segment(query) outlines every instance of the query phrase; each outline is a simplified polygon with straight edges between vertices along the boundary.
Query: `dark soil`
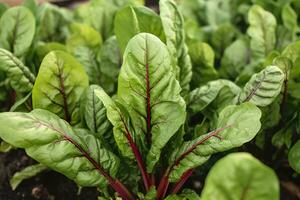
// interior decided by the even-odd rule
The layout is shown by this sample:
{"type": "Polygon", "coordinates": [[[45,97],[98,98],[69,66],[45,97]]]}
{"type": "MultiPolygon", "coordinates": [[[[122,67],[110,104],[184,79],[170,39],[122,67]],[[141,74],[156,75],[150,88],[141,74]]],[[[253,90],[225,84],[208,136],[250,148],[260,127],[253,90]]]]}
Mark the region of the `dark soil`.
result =
{"type": "Polygon", "coordinates": [[[64,176],[60,174],[50,170],[43,172],[35,177],[27,180],[23,181],[14,192],[9,185],[9,180],[15,172],[19,171],[27,166],[35,163],[35,161],[28,157],[23,150],[13,150],[7,153],[0,153],[0,200],[97,200],[98,193],[96,189],[92,188],[84,188],[78,196],[78,186],[70,180],[64,176]]]}

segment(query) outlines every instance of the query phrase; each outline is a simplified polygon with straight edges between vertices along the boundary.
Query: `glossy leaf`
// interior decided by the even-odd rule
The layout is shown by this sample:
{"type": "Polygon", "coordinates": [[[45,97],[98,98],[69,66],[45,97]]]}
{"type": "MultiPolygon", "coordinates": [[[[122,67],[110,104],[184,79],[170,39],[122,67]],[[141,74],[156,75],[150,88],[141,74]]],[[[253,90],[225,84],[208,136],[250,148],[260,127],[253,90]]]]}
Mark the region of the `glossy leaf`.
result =
{"type": "Polygon", "coordinates": [[[250,54],[247,41],[244,39],[238,39],[225,49],[224,54],[221,60],[221,64],[220,73],[223,77],[229,78],[234,80],[241,72],[246,65],[248,64],[249,60],[249,54],[250,54]]]}
{"type": "Polygon", "coordinates": [[[163,27],[166,37],[166,43],[171,55],[175,60],[176,66],[177,64],[179,70],[177,75],[182,89],[182,94],[184,97],[189,90],[189,85],[192,78],[192,66],[190,57],[188,53],[188,49],[185,40],[184,24],[183,17],[180,12],[174,0],[161,0],[159,3],[160,11],[160,15],[162,22],[163,27]]]}
{"type": "Polygon", "coordinates": [[[2,16],[0,20],[0,27],[6,27],[1,29],[0,36],[2,47],[12,52],[15,56],[19,58],[23,56],[29,49],[32,43],[35,32],[35,21],[34,17],[30,11],[30,10],[24,7],[20,6],[18,7],[14,7],[7,10],[2,16]]]}
{"type": "Polygon", "coordinates": [[[85,92],[83,95],[83,97],[81,105],[81,112],[83,120],[87,126],[90,131],[101,138],[103,138],[108,139],[105,141],[112,141],[111,138],[112,134],[110,132],[111,128],[112,128],[110,123],[108,120],[106,115],[107,111],[103,103],[95,93],[97,92],[95,91],[100,91],[103,89],[99,86],[95,85],[91,85],[85,92]]]}
{"type": "Polygon", "coordinates": [[[65,175],[76,182],[79,186],[88,186],[103,187],[107,185],[107,179],[103,176],[108,175],[112,180],[119,168],[119,160],[113,153],[104,148],[104,143],[92,134],[86,131],[73,130],[69,124],[54,114],[48,111],[38,109],[28,113],[0,113],[0,124],[1,128],[0,137],[5,141],[17,147],[25,149],[27,154],[36,160],[52,169],[65,175]]]}
{"type": "Polygon", "coordinates": [[[33,108],[40,108],[48,110],[56,114],[72,124],[78,123],[80,119],[79,106],[80,98],[83,92],[88,86],[88,78],[82,66],[70,55],[62,51],[52,51],[45,57],[40,67],[39,71],[32,93],[32,98],[33,108]]]}
{"type": "Polygon", "coordinates": [[[10,185],[13,191],[14,190],[15,190],[23,180],[31,178],[35,176],[43,171],[47,169],[47,167],[45,165],[41,164],[37,164],[29,166],[28,166],[20,171],[15,173],[11,179],[10,180],[10,185]]]}
{"type": "Polygon", "coordinates": [[[274,49],[276,40],[275,34],[276,24],[276,20],[274,16],[269,12],[265,10],[261,7],[257,5],[253,5],[249,11],[248,15],[248,19],[250,26],[247,31],[248,34],[251,38],[250,46],[251,46],[252,55],[253,59],[262,59],[266,56],[274,49]]]}
{"type": "Polygon", "coordinates": [[[213,50],[207,43],[199,42],[194,42],[193,44],[189,45],[189,50],[191,58],[193,65],[193,72],[192,83],[194,87],[198,87],[202,85],[207,83],[207,82],[215,79],[218,77],[218,73],[214,67],[214,65],[215,55],[213,50]]]}
{"type": "Polygon", "coordinates": [[[177,181],[185,171],[189,170],[201,165],[209,159],[210,155],[219,152],[225,151],[235,147],[238,147],[249,141],[253,139],[260,129],[261,125],[260,121],[261,115],[261,111],[254,105],[250,103],[243,103],[245,104],[228,106],[222,110],[219,116],[216,129],[208,134],[202,135],[194,140],[185,142],[181,147],[175,150],[169,161],[172,165],[170,176],[170,181],[173,182],[177,181]]]}
{"type": "Polygon", "coordinates": [[[280,93],[284,77],[282,70],[275,66],[269,66],[260,72],[256,74],[252,75],[251,79],[247,82],[240,94],[238,100],[238,102],[246,102],[248,101],[253,103],[258,106],[266,106],[272,103],[279,93],[280,93]]]}
{"type": "Polygon", "coordinates": [[[210,171],[206,179],[204,188],[202,192],[201,199],[204,200],[216,200],[214,199],[223,200],[235,199],[262,200],[270,199],[275,200],[280,200],[279,186],[279,182],[277,177],[274,171],[270,168],[266,166],[248,153],[233,153],[223,158],[216,163],[210,171]]]}
{"type": "Polygon", "coordinates": [[[288,154],[288,160],[291,167],[298,173],[300,173],[300,141],[297,141],[296,144],[293,145],[288,154]]]}
{"type": "Polygon", "coordinates": [[[126,107],[132,120],[133,125],[135,132],[142,140],[142,142],[150,147],[147,157],[147,168],[148,172],[152,171],[160,156],[161,150],[184,122],[185,118],[185,103],[183,99],[180,95],[181,88],[172,71],[171,59],[167,48],[156,36],[145,33],[141,33],[131,39],[127,46],[126,50],[124,54],[123,64],[120,72],[118,86],[118,98],[122,104],[126,107]]]}
{"type": "Polygon", "coordinates": [[[207,83],[207,84],[195,89],[188,94],[187,106],[190,111],[191,115],[201,111],[209,105],[217,96],[222,88],[227,87],[231,88],[230,89],[236,93],[240,93],[240,88],[233,83],[233,82],[226,80],[219,79],[219,80],[212,81],[207,83]]]}
{"type": "Polygon", "coordinates": [[[117,12],[116,17],[115,15],[114,30],[115,34],[119,43],[119,46],[122,53],[124,52],[127,44],[131,38],[137,34],[142,32],[146,32],[151,33],[157,36],[162,40],[164,40],[165,36],[163,31],[161,19],[159,17],[155,12],[150,9],[145,7],[141,7],[127,6],[117,12]]]}
{"type": "Polygon", "coordinates": [[[35,77],[25,65],[9,51],[0,48],[0,70],[4,71],[5,72],[10,84],[13,89],[19,92],[29,92],[32,90],[34,82],[35,82],[35,77]]]}

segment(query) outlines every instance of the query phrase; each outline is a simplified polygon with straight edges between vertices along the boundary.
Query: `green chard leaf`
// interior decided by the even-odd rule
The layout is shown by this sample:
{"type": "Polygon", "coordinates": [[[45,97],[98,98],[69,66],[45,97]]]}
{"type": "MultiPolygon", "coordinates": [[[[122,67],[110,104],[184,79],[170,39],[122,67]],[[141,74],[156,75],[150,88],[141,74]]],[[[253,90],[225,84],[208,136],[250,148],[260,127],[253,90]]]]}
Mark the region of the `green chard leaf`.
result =
{"type": "Polygon", "coordinates": [[[253,59],[256,60],[264,59],[275,47],[276,39],[275,33],[276,25],[276,18],[269,12],[265,10],[261,7],[257,5],[253,5],[249,11],[248,15],[248,19],[250,26],[247,31],[248,34],[251,38],[250,45],[253,59]]]}
{"type": "Polygon", "coordinates": [[[7,10],[2,16],[0,20],[0,27],[2,27],[0,33],[0,40],[2,48],[6,49],[13,53],[16,57],[21,58],[29,49],[33,40],[35,33],[35,20],[33,15],[30,10],[21,6],[13,7],[7,10]]]}
{"type": "Polygon", "coordinates": [[[215,200],[244,199],[267,200],[265,199],[280,200],[279,186],[279,182],[277,177],[274,171],[270,168],[266,166],[258,160],[251,155],[247,153],[232,153],[218,161],[212,168],[209,173],[206,179],[204,188],[201,196],[201,200],[215,200]]]}
{"type": "Polygon", "coordinates": [[[224,54],[221,60],[221,64],[220,73],[222,77],[227,78],[234,80],[236,79],[236,78],[242,71],[247,64],[249,64],[250,54],[247,40],[245,39],[238,39],[225,49],[224,54]]]}
{"type": "Polygon", "coordinates": [[[195,42],[189,45],[189,50],[191,58],[193,65],[193,69],[192,86],[194,87],[198,87],[202,85],[207,83],[207,82],[218,78],[218,73],[214,67],[214,65],[215,55],[213,50],[207,43],[201,42],[195,42]]]}
{"type": "Polygon", "coordinates": [[[35,76],[30,72],[29,68],[24,65],[21,61],[10,52],[4,49],[0,49],[0,70],[4,71],[5,72],[11,86],[15,91],[20,92],[30,92],[32,89],[35,82],[35,76]]]}
{"type": "Polygon", "coordinates": [[[82,66],[70,55],[62,51],[52,51],[45,57],[40,67],[39,72],[34,85],[32,93],[32,98],[33,108],[40,108],[48,110],[56,114],[67,121],[73,125],[78,123],[80,120],[80,115],[79,111],[80,101],[81,96],[84,91],[88,86],[88,78],[82,66]]]}
{"type": "Polygon", "coordinates": [[[97,62],[96,61],[96,55],[100,48],[102,44],[102,40],[101,36],[96,30],[89,26],[84,24],[75,23],[71,25],[71,34],[66,43],[69,51],[73,54],[76,59],[82,64],[87,74],[88,74],[90,83],[99,83],[100,77],[100,68],[97,62]]]}
{"type": "Polygon", "coordinates": [[[266,106],[272,103],[274,100],[279,94],[281,90],[284,79],[284,74],[281,69],[275,66],[269,66],[260,72],[256,74],[252,75],[251,79],[248,81],[244,87],[239,95],[238,100],[239,103],[246,102],[248,101],[253,103],[258,106],[266,106]]]}
{"type": "Polygon", "coordinates": [[[160,17],[153,11],[150,9],[145,7],[127,6],[118,11],[115,17],[114,27],[114,31],[118,41],[121,52],[122,53],[124,52],[128,42],[132,37],[139,33],[144,32],[150,33],[155,35],[163,41],[165,40],[165,37],[160,17]]]}
{"type": "Polygon", "coordinates": [[[190,57],[188,53],[188,49],[185,41],[184,22],[183,17],[177,7],[176,3],[172,0],[161,0],[159,4],[160,8],[160,15],[163,27],[166,37],[166,43],[172,57],[175,58],[175,63],[178,68],[174,70],[181,86],[182,90],[182,95],[185,96],[189,90],[189,85],[192,78],[192,66],[190,57]]]}
{"type": "Polygon", "coordinates": [[[216,128],[215,130],[199,137],[191,141],[184,142],[182,146],[173,152],[173,154],[168,161],[171,165],[170,172],[170,182],[177,182],[183,173],[190,169],[192,169],[201,165],[208,160],[211,155],[215,153],[225,151],[235,147],[238,147],[253,139],[260,129],[261,125],[260,121],[261,115],[261,111],[254,105],[250,103],[246,103],[239,105],[234,105],[228,106],[224,109],[220,113],[216,128]]]}
{"type": "Polygon", "coordinates": [[[110,137],[112,136],[111,132],[112,128],[110,123],[108,120],[106,115],[107,111],[103,103],[95,93],[102,90],[103,89],[99,86],[95,85],[91,85],[85,92],[82,99],[81,106],[81,112],[82,118],[89,130],[93,133],[99,138],[103,138],[107,141],[113,142],[113,138],[110,137]]]}
{"type": "Polygon", "coordinates": [[[19,148],[24,148],[28,155],[48,167],[65,175],[79,185],[85,187],[103,187],[107,186],[108,182],[113,182],[119,167],[119,159],[111,152],[104,148],[104,142],[87,131],[76,131],[65,121],[61,119],[56,115],[46,110],[36,109],[29,113],[8,112],[0,114],[0,128],[1,126],[0,136],[3,140],[19,148]],[[110,177],[105,178],[104,176],[110,177]]]}
{"type": "Polygon", "coordinates": [[[151,173],[155,165],[159,160],[162,149],[185,121],[185,103],[180,94],[181,89],[175,75],[172,71],[171,58],[167,48],[156,36],[146,33],[141,33],[131,39],[126,48],[120,73],[119,78],[118,92],[117,96],[119,101],[126,107],[132,120],[134,130],[136,135],[140,137],[145,146],[150,147],[147,157],[147,171],[151,173]]]}
{"type": "Polygon", "coordinates": [[[48,168],[45,165],[41,164],[33,164],[35,165],[28,166],[20,171],[15,173],[11,179],[10,180],[10,185],[13,191],[14,190],[15,190],[23,180],[31,178],[42,172],[46,170],[48,168]]]}
{"type": "Polygon", "coordinates": [[[298,173],[300,173],[300,140],[296,142],[297,143],[293,145],[288,154],[288,160],[291,167],[298,173]]]}
{"type": "Polygon", "coordinates": [[[199,112],[200,112],[204,109],[214,100],[215,100],[222,88],[227,87],[228,87],[237,94],[240,92],[240,88],[232,82],[231,81],[219,79],[219,80],[212,81],[207,83],[207,84],[195,89],[189,93],[187,100],[187,106],[190,111],[192,111],[188,113],[195,114],[199,112]]]}

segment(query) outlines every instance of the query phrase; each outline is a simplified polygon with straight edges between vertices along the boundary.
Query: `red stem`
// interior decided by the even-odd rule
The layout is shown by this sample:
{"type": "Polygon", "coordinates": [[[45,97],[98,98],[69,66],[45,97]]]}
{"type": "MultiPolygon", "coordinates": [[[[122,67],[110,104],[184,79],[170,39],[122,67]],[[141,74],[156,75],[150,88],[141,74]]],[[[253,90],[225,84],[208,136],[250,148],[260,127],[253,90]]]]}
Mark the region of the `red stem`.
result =
{"type": "Polygon", "coordinates": [[[160,182],[157,190],[157,195],[156,199],[158,200],[162,200],[165,196],[167,192],[169,184],[169,173],[170,173],[169,169],[167,169],[160,182]]]}
{"type": "Polygon", "coordinates": [[[125,135],[129,143],[133,153],[136,159],[138,166],[139,169],[141,173],[143,180],[146,191],[147,192],[149,191],[151,186],[152,186],[152,182],[151,181],[150,176],[146,171],[145,164],[144,166],[143,160],[138,148],[137,147],[131,136],[131,135],[124,120],[122,116],[120,115],[126,131],[126,133],[125,135]]]}
{"type": "Polygon", "coordinates": [[[180,179],[175,185],[172,189],[171,192],[171,194],[176,194],[182,187],[192,174],[194,170],[195,169],[191,169],[189,170],[188,170],[182,175],[180,179]]]}
{"type": "MultiPolygon", "coordinates": [[[[174,168],[175,166],[179,164],[181,160],[185,158],[188,154],[192,153],[197,146],[202,144],[208,140],[212,137],[216,137],[220,139],[223,139],[217,135],[225,129],[229,127],[231,127],[231,125],[229,125],[224,127],[223,127],[216,130],[212,132],[206,136],[190,148],[182,154],[181,155],[178,159],[176,159],[174,163],[168,168],[164,174],[164,175],[160,182],[157,192],[157,200],[161,200],[164,198],[168,188],[169,183],[168,179],[171,172],[174,168]]],[[[182,176],[178,184],[180,184],[181,181],[185,181],[182,183],[183,185],[184,183],[190,176],[192,174],[192,170],[194,169],[190,169],[182,175],[182,176]]],[[[178,191],[182,185],[178,185],[179,188],[178,191]]],[[[172,192],[174,190],[173,188],[172,192]]]]}
{"type": "Polygon", "coordinates": [[[102,176],[106,178],[110,186],[125,200],[135,200],[135,198],[133,196],[125,186],[118,180],[113,179],[103,168],[103,167],[96,162],[88,153],[88,152],[83,149],[79,144],[66,134],[63,134],[64,139],[68,141],[74,145],[82,154],[95,168],[102,176]]]}

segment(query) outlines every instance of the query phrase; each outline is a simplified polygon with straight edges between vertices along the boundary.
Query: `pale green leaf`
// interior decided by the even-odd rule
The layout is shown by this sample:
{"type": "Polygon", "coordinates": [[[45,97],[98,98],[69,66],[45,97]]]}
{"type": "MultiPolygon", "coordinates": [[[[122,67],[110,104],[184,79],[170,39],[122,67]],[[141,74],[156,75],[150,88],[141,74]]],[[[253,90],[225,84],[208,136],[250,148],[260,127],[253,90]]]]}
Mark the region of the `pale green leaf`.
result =
{"type": "Polygon", "coordinates": [[[265,10],[261,7],[257,5],[253,5],[249,11],[248,16],[248,20],[250,25],[247,31],[248,34],[251,38],[250,45],[253,59],[258,60],[258,59],[262,59],[268,55],[275,47],[276,39],[275,33],[276,25],[276,18],[269,12],[265,10]]]}
{"type": "Polygon", "coordinates": [[[114,31],[118,41],[121,52],[123,53],[129,40],[138,33],[145,32],[151,33],[157,36],[162,40],[164,40],[165,36],[163,31],[162,24],[160,17],[156,13],[150,9],[145,7],[141,7],[127,6],[118,11],[115,17],[114,27],[114,31]]]}
{"type": "Polygon", "coordinates": [[[0,36],[2,47],[12,52],[15,56],[19,58],[23,56],[29,49],[33,40],[35,33],[35,20],[33,15],[30,10],[22,6],[14,7],[7,10],[2,16],[0,20],[0,28],[1,26],[0,36]]]}
{"type": "Polygon", "coordinates": [[[262,163],[251,155],[247,153],[233,153],[223,158],[216,163],[210,171],[206,179],[204,188],[201,196],[201,200],[231,200],[235,199],[260,200],[280,200],[280,191],[278,178],[273,170],[262,163]]]}
{"type": "Polygon", "coordinates": [[[105,179],[104,174],[111,176],[112,180],[119,168],[119,159],[111,152],[104,148],[105,143],[87,131],[79,130],[75,130],[65,121],[61,119],[56,115],[46,110],[37,109],[29,113],[8,112],[0,114],[0,138],[18,148],[24,148],[28,155],[48,167],[65,175],[79,185],[85,187],[105,187],[107,184],[107,179],[105,179]]]}
{"type": "Polygon", "coordinates": [[[275,66],[269,66],[260,72],[256,74],[252,75],[251,79],[248,81],[242,90],[238,98],[238,102],[246,102],[248,101],[253,103],[258,106],[266,106],[272,103],[279,93],[280,93],[284,78],[284,74],[281,69],[275,66]]]}
{"type": "Polygon", "coordinates": [[[13,89],[19,92],[29,92],[32,90],[34,82],[35,82],[35,76],[30,72],[29,68],[24,65],[21,61],[10,52],[4,49],[0,49],[0,70],[4,71],[5,72],[10,84],[13,89]]]}
{"type": "Polygon", "coordinates": [[[260,129],[261,125],[260,121],[261,115],[261,111],[254,105],[250,103],[246,103],[239,105],[234,105],[228,106],[224,109],[221,112],[218,119],[216,129],[208,134],[202,135],[195,139],[194,140],[185,142],[182,146],[175,150],[169,161],[172,165],[170,176],[170,181],[174,182],[178,180],[185,171],[192,169],[201,165],[208,160],[211,155],[215,153],[225,151],[233,148],[238,147],[249,141],[253,139],[260,129]]]}
{"type": "Polygon", "coordinates": [[[10,180],[10,185],[13,191],[14,190],[15,190],[23,180],[31,178],[42,172],[46,170],[48,168],[45,165],[41,164],[36,164],[34,165],[28,166],[20,171],[15,173],[11,179],[10,180]]]}
{"type": "Polygon", "coordinates": [[[119,79],[118,92],[117,96],[120,101],[127,109],[131,118],[135,132],[142,140],[141,142],[151,147],[147,155],[147,169],[150,173],[159,159],[162,149],[185,121],[185,103],[180,94],[181,89],[175,75],[172,71],[171,59],[167,47],[154,35],[146,33],[141,33],[132,38],[128,44],[124,54],[123,64],[120,72],[119,79]]]}
{"type": "Polygon", "coordinates": [[[40,67],[39,72],[34,85],[32,93],[32,98],[33,108],[40,108],[48,110],[56,114],[67,121],[72,124],[78,123],[80,119],[79,106],[81,96],[83,92],[88,86],[88,78],[83,68],[72,56],[65,52],[61,51],[52,51],[45,57],[40,67]]]}

